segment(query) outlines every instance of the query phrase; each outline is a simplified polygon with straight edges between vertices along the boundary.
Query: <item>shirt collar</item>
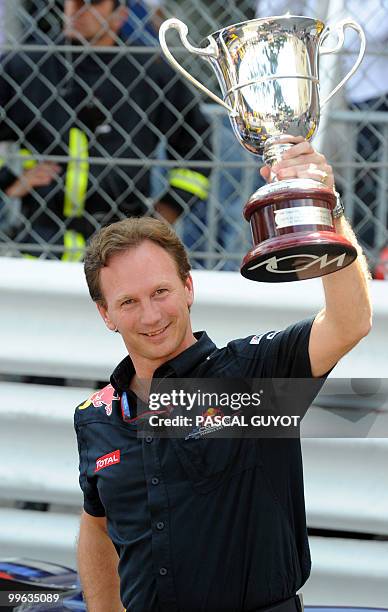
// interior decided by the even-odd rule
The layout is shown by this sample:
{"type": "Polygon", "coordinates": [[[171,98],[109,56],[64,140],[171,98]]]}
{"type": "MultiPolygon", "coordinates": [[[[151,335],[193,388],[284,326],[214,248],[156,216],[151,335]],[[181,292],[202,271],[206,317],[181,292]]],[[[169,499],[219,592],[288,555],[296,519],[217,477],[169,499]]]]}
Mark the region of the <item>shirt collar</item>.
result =
{"type": "MultiPolygon", "coordinates": [[[[190,346],[177,356],[161,365],[154,373],[154,378],[169,376],[178,378],[183,377],[189,373],[210,354],[216,349],[216,346],[204,331],[194,333],[197,342],[190,346]]],[[[135,369],[132,361],[129,355],[118,364],[111,377],[110,381],[112,385],[118,392],[127,391],[129,390],[130,383],[135,373],[135,369]]]]}

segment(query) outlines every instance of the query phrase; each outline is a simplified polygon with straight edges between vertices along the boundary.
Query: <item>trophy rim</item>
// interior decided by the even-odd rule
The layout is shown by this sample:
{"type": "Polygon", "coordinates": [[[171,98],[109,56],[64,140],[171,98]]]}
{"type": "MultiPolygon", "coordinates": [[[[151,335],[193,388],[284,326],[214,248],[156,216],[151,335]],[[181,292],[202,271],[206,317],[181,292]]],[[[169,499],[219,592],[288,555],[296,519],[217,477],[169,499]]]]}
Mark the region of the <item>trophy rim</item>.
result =
{"type": "Polygon", "coordinates": [[[322,24],[323,28],[325,26],[324,22],[320,19],[303,15],[285,14],[277,15],[257,18],[240,22],[227,26],[220,28],[216,31],[210,34],[202,40],[201,44],[207,42],[210,37],[215,37],[220,34],[224,31],[231,28],[235,28],[243,26],[243,25],[270,21],[282,19],[284,20],[288,20],[292,18],[304,19],[309,21],[322,24]]]}

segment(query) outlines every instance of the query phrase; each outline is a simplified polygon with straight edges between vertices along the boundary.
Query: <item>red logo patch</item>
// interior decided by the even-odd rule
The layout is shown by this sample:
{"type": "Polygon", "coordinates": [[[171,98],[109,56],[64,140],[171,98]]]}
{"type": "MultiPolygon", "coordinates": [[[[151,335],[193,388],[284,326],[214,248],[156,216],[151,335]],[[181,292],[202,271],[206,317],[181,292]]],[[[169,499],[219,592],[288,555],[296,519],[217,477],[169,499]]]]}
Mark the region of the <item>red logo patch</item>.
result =
{"type": "Polygon", "coordinates": [[[104,468],[117,463],[120,463],[120,450],[116,450],[112,452],[101,457],[96,460],[96,467],[95,472],[97,472],[104,468]]]}
{"type": "Polygon", "coordinates": [[[110,416],[112,413],[112,404],[113,400],[118,400],[120,399],[113,387],[109,384],[101,390],[96,392],[85,402],[79,406],[79,410],[83,410],[89,408],[87,407],[93,406],[96,408],[104,407],[107,415],[110,416]]]}

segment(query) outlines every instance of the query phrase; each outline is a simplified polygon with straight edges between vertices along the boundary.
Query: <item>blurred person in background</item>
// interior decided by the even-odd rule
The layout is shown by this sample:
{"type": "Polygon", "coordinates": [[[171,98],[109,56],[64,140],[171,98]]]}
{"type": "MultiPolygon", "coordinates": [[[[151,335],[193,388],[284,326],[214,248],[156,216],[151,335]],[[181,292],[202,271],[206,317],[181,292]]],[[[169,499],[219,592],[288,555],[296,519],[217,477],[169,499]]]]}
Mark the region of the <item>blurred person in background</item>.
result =
{"type": "MultiPolygon", "coordinates": [[[[9,53],[2,58],[0,80],[0,139],[17,141],[26,160],[22,174],[17,177],[7,165],[0,170],[0,187],[8,197],[20,198],[22,203],[21,223],[12,238],[14,242],[33,246],[19,249],[32,255],[50,254],[50,247],[65,260],[74,261],[82,259],[86,239],[97,229],[117,219],[153,213],[154,209],[167,220],[172,223],[199,198],[206,200],[209,188],[209,169],[179,165],[179,159],[202,161],[209,160],[208,123],[200,111],[196,99],[185,85],[162,60],[146,53],[130,56],[123,46],[120,31],[129,18],[126,2],[118,0],[65,0],[63,42],[71,47],[69,51],[45,51],[9,53]],[[170,171],[168,189],[154,206],[150,198],[150,172],[146,163],[153,155],[162,136],[166,137],[168,159],[177,161],[170,171]],[[69,162],[50,160],[48,156],[70,156],[69,162]],[[112,48],[116,46],[120,52],[98,51],[101,47],[112,48]],[[109,157],[118,159],[112,164],[104,160],[109,157]],[[125,160],[135,160],[134,164],[126,164],[125,160]]],[[[37,32],[34,41],[43,44],[37,32]]]]}
{"type": "MultiPolygon", "coordinates": [[[[256,17],[263,17],[283,14],[287,12],[296,15],[304,15],[335,23],[344,18],[351,18],[361,25],[365,32],[367,43],[366,52],[361,65],[346,85],[346,101],[349,108],[364,111],[388,111],[388,84],[386,76],[388,31],[388,0],[371,0],[367,2],[360,0],[344,0],[341,5],[335,4],[336,12],[327,16],[322,13],[328,8],[317,0],[256,0],[256,17]]],[[[371,262],[381,260],[374,271],[374,278],[388,278],[388,188],[382,180],[382,173],[388,174],[387,170],[370,168],[369,164],[383,161],[384,138],[382,124],[373,124],[367,117],[357,127],[354,159],[362,165],[356,170],[357,178],[354,187],[356,200],[352,222],[357,236],[371,262]],[[379,211],[378,207],[385,206],[385,211],[379,211]]],[[[359,40],[354,31],[347,30],[345,35],[344,52],[342,62],[344,75],[354,64],[359,50],[359,40]]]]}

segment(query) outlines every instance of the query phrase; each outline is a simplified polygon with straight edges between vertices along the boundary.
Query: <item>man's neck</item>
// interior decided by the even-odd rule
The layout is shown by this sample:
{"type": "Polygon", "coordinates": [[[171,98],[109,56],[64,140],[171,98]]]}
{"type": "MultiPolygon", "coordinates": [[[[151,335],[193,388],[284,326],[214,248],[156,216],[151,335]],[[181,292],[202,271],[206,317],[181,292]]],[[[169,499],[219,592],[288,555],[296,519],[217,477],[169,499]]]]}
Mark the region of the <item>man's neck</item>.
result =
{"type": "Polygon", "coordinates": [[[133,355],[129,351],[129,356],[130,356],[135,369],[135,373],[131,381],[130,386],[131,390],[137,394],[136,390],[140,391],[149,388],[151,381],[156,370],[164,364],[173,359],[197,342],[196,337],[192,334],[180,348],[180,349],[170,355],[166,358],[158,360],[151,360],[133,355]]]}
{"type": "Polygon", "coordinates": [[[130,384],[130,388],[133,393],[140,399],[145,402],[147,402],[149,395],[151,385],[152,377],[148,379],[140,378],[135,374],[132,379],[130,384]]]}

